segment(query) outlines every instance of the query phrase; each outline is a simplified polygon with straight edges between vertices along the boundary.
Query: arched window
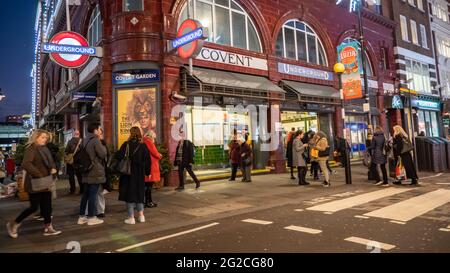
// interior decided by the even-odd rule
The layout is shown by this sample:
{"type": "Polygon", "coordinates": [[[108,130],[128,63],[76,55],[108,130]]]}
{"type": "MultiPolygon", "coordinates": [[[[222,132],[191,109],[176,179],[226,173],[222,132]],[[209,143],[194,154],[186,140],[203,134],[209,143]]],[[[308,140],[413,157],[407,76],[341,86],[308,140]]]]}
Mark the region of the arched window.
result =
{"type": "Polygon", "coordinates": [[[292,59],[305,61],[309,63],[320,65],[327,66],[327,61],[324,48],[318,36],[309,25],[296,19],[294,20],[290,20],[285,23],[279,33],[276,44],[276,55],[282,57],[292,59]]]}
{"type": "Polygon", "coordinates": [[[93,46],[97,45],[102,38],[103,27],[103,23],[100,12],[99,5],[97,5],[91,15],[89,23],[88,32],[88,41],[91,46],[93,46]]]}
{"type": "MultiPolygon", "coordinates": [[[[188,0],[191,7],[191,17],[201,22],[204,27],[208,27],[209,31],[209,36],[207,41],[219,44],[231,46],[258,52],[262,52],[262,48],[260,40],[254,24],[249,16],[240,5],[239,5],[233,0],[188,0]]],[[[179,19],[178,26],[187,18],[187,6],[185,6],[179,19]]]]}
{"type": "MultiPolygon", "coordinates": [[[[365,64],[367,76],[374,76],[373,70],[372,68],[371,61],[368,54],[367,55],[367,51],[365,51],[365,60],[366,60],[365,64]]],[[[355,41],[359,43],[356,39],[350,38],[345,38],[342,43],[346,43],[355,42],[355,41]]],[[[360,72],[362,75],[363,73],[362,68],[360,72]]],[[[361,52],[358,53],[361,54],[361,52]]]]}

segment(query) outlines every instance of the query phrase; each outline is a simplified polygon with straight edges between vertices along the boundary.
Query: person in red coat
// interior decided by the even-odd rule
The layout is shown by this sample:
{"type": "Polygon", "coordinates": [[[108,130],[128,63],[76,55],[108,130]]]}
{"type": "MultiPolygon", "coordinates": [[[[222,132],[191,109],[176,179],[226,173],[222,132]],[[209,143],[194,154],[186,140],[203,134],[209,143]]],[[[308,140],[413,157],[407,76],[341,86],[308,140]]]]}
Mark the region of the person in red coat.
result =
{"type": "Polygon", "coordinates": [[[10,155],[8,155],[6,161],[5,160],[6,166],[6,168],[7,176],[11,176],[11,180],[14,180],[14,176],[15,170],[16,167],[14,158],[10,155]]]}
{"type": "Polygon", "coordinates": [[[154,183],[160,181],[160,170],[159,161],[162,157],[162,156],[157,149],[154,143],[155,139],[154,133],[148,133],[150,134],[144,137],[144,141],[149,151],[151,159],[151,172],[150,176],[145,177],[145,184],[146,188],[145,195],[145,207],[153,208],[158,205],[152,201],[151,191],[154,183]]]}

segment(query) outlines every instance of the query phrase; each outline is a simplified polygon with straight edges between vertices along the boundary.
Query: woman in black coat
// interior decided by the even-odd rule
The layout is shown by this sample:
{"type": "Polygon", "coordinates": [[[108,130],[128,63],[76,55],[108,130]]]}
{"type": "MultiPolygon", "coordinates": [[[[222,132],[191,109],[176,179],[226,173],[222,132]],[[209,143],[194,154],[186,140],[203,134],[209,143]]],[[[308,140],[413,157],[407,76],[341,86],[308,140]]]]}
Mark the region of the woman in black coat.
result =
{"type": "Polygon", "coordinates": [[[135,207],[139,214],[138,222],[145,222],[144,211],[145,178],[145,176],[150,175],[150,166],[151,162],[150,155],[146,146],[142,141],[142,135],[139,127],[132,127],[130,130],[130,138],[124,143],[123,143],[118,154],[117,158],[119,162],[126,157],[128,146],[128,152],[131,162],[131,175],[126,175],[122,174],[120,177],[119,188],[119,201],[125,201],[127,205],[128,217],[125,221],[126,224],[135,224],[134,211],[135,207]]]}
{"type": "Polygon", "coordinates": [[[388,177],[386,168],[387,158],[385,150],[386,139],[383,131],[381,127],[377,126],[370,145],[368,149],[370,151],[372,159],[371,162],[373,169],[375,169],[374,173],[376,181],[376,185],[388,185],[388,177]],[[383,177],[383,183],[377,170],[377,165],[379,165],[381,169],[383,177]]]}
{"type": "Polygon", "coordinates": [[[286,146],[286,150],[287,166],[290,167],[291,178],[289,179],[296,179],[294,176],[293,156],[293,145],[295,132],[293,132],[291,131],[288,136],[288,141],[286,146]]]}
{"type": "MultiPolygon", "coordinates": [[[[418,185],[418,177],[417,173],[411,154],[412,149],[412,145],[406,133],[401,126],[397,125],[393,127],[394,131],[393,149],[394,155],[396,158],[400,157],[406,173],[406,177],[411,180],[411,185],[418,185]]],[[[401,181],[397,181],[393,184],[401,184],[401,181]]]]}

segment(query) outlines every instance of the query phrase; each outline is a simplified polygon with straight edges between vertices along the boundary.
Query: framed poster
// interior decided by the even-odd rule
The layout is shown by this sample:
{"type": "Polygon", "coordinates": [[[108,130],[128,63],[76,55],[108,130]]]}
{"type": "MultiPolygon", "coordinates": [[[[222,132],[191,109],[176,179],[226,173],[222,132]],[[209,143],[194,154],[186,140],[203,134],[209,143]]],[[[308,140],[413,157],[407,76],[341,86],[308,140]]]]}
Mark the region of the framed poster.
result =
{"type": "Polygon", "coordinates": [[[157,137],[157,110],[156,105],[157,87],[148,87],[116,89],[117,97],[117,117],[116,121],[117,135],[117,149],[128,139],[131,127],[138,126],[141,130],[143,136],[154,133],[157,137]]]}

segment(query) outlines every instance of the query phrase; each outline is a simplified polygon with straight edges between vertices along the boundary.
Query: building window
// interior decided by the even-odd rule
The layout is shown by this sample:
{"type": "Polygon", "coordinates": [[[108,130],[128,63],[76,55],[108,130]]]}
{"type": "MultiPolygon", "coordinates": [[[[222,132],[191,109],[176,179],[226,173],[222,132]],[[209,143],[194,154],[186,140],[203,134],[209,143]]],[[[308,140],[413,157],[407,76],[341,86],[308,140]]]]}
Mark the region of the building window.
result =
{"type": "MultiPolygon", "coordinates": [[[[257,32],[254,24],[249,15],[233,0],[189,0],[189,4],[193,7],[191,17],[201,22],[201,24],[209,29],[209,36],[206,41],[223,45],[231,46],[258,52],[262,52],[262,48],[259,36],[257,32]]],[[[187,13],[187,6],[185,6],[182,11],[178,24],[179,25],[188,18],[187,13]]]]}
{"type": "Polygon", "coordinates": [[[327,66],[327,61],[324,48],[317,34],[312,29],[312,28],[305,23],[297,20],[290,20],[284,24],[278,35],[276,47],[276,55],[282,57],[292,59],[299,60],[318,65],[327,66]]]}
{"type": "Polygon", "coordinates": [[[405,59],[406,71],[407,76],[407,80],[411,80],[408,84],[408,88],[415,91],[423,93],[431,93],[430,74],[428,64],[421,63],[417,61],[410,59],[405,59]]]}
{"type": "Polygon", "coordinates": [[[143,0],[123,0],[123,11],[127,12],[130,11],[143,11],[144,9],[143,0]]]}
{"type": "Polygon", "coordinates": [[[97,45],[102,38],[103,27],[103,23],[100,12],[99,5],[97,5],[91,15],[89,23],[88,32],[88,41],[91,46],[93,46],[97,45]]]}
{"type": "Polygon", "coordinates": [[[427,38],[426,30],[425,26],[421,24],[420,27],[421,37],[422,47],[428,49],[427,38]]]}
{"type": "Polygon", "coordinates": [[[448,4],[440,1],[435,1],[432,5],[432,14],[436,17],[445,22],[448,22],[448,13],[449,11],[448,4]]]}
{"type": "Polygon", "coordinates": [[[415,7],[415,5],[414,0],[408,0],[408,2],[411,6],[415,7]]]}
{"type": "Polygon", "coordinates": [[[409,42],[408,31],[407,21],[405,16],[401,15],[400,14],[401,31],[402,39],[407,42],[409,42]]]}
{"type": "Polygon", "coordinates": [[[419,45],[418,37],[417,28],[416,22],[414,20],[410,20],[411,28],[412,38],[412,42],[417,45],[419,45]]]}
{"type": "Polygon", "coordinates": [[[423,0],[417,0],[417,6],[419,10],[424,11],[423,2],[423,0]]]}

